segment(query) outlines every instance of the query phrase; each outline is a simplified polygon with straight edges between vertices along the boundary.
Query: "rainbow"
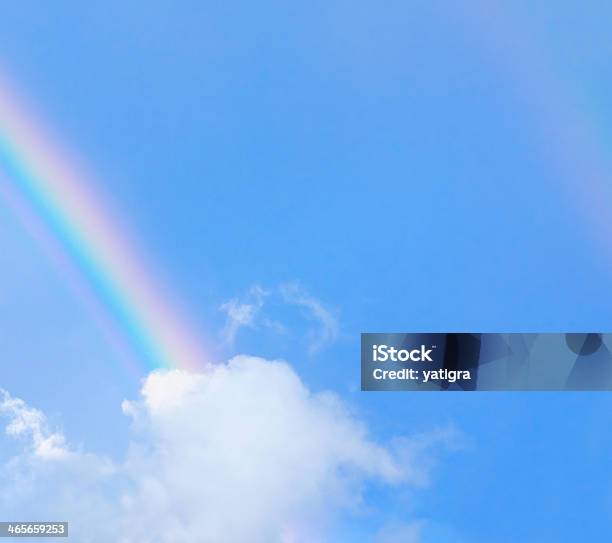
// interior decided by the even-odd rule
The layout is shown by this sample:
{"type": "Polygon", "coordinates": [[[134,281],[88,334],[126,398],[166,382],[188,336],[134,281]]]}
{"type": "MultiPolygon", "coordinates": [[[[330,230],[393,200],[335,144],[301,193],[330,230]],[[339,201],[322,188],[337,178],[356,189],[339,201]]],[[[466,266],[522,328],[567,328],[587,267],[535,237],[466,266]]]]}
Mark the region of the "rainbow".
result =
{"type": "Polygon", "coordinates": [[[531,134],[533,149],[554,174],[554,190],[560,194],[577,227],[583,230],[601,260],[608,266],[612,265],[612,253],[610,249],[610,234],[612,226],[609,204],[612,198],[612,187],[610,150],[597,115],[587,107],[584,96],[579,93],[579,86],[555,68],[556,64],[549,55],[537,29],[530,24],[530,17],[511,3],[469,2],[470,10],[462,4],[461,9],[455,12],[465,25],[479,36],[483,45],[494,54],[502,76],[509,87],[508,95],[519,99],[533,129],[531,134]]]}
{"type": "Polygon", "coordinates": [[[203,347],[174,303],[155,278],[151,266],[146,266],[137,249],[99,194],[94,191],[95,183],[67,153],[59,149],[41,124],[24,104],[6,81],[0,79],[0,174],[58,243],[106,309],[148,371],[161,368],[179,368],[193,371],[202,368],[206,362],[203,347]]]}

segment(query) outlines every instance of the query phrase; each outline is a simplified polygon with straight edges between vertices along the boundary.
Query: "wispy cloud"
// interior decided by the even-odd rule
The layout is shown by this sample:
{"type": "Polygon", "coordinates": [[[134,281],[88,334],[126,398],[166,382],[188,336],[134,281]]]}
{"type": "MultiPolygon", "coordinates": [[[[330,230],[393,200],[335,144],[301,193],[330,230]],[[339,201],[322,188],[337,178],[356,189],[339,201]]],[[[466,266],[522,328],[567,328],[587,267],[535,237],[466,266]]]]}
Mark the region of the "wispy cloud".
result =
{"type": "Polygon", "coordinates": [[[281,285],[280,292],[284,300],[288,303],[296,305],[306,310],[308,317],[316,323],[316,327],[309,329],[308,334],[310,339],[309,344],[309,351],[312,353],[317,352],[327,345],[332,343],[337,339],[339,326],[336,318],[330,309],[327,308],[321,301],[307,293],[299,283],[295,282],[281,285]]]}
{"type": "Polygon", "coordinates": [[[424,525],[422,522],[415,522],[411,523],[391,523],[383,527],[375,537],[374,543],[420,543],[422,540],[422,533],[424,525]]]}
{"type": "Polygon", "coordinates": [[[257,315],[263,306],[265,298],[269,293],[262,288],[256,285],[249,290],[245,299],[233,298],[221,305],[219,309],[226,314],[226,323],[221,333],[223,342],[229,345],[233,345],[240,329],[244,327],[254,327],[256,322],[257,315]]]}
{"type": "Polygon", "coordinates": [[[262,327],[279,334],[284,334],[288,333],[288,327],[277,319],[270,318],[264,311],[264,305],[268,302],[279,303],[300,308],[302,314],[309,323],[304,333],[308,343],[307,347],[310,354],[314,354],[332,343],[338,338],[339,330],[339,324],[335,313],[320,300],[309,293],[297,282],[283,283],[276,288],[264,289],[259,286],[252,287],[243,298],[232,298],[220,306],[220,310],[226,314],[226,322],[221,334],[224,344],[233,345],[240,329],[262,327]]]}

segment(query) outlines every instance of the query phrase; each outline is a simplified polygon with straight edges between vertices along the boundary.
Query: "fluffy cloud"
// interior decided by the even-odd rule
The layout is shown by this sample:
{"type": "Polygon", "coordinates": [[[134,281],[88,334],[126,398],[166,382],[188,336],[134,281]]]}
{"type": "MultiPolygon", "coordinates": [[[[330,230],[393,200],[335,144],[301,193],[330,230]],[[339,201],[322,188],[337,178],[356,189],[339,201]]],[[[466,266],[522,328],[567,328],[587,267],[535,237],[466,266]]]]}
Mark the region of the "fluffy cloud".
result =
{"type": "MultiPolygon", "coordinates": [[[[370,483],[393,485],[423,484],[428,466],[418,466],[426,438],[402,439],[389,447],[370,439],[366,429],[333,393],[311,394],[288,364],[242,356],[198,374],[175,371],[153,373],[145,380],[140,399],[123,403],[124,412],[133,419],[134,436],[123,463],[115,465],[102,457],[70,449],[61,434],[49,430],[42,414],[5,394],[0,413],[8,416],[8,433],[29,439],[23,453],[4,466],[1,475],[0,503],[5,511],[38,518],[69,519],[74,537],[80,542],[169,543],[177,541],[279,543],[324,541],[326,532],[340,513],[360,510],[364,505],[364,491],[370,483]]],[[[452,436],[436,434],[430,444],[437,446],[452,436]]]]}
{"type": "Polygon", "coordinates": [[[46,418],[41,411],[29,407],[21,399],[13,398],[4,390],[0,390],[0,414],[7,418],[9,422],[6,427],[6,432],[9,436],[20,437],[25,437],[28,441],[31,454],[42,459],[58,459],[66,457],[68,453],[63,435],[49,430],[46,423],[46,418]]]}

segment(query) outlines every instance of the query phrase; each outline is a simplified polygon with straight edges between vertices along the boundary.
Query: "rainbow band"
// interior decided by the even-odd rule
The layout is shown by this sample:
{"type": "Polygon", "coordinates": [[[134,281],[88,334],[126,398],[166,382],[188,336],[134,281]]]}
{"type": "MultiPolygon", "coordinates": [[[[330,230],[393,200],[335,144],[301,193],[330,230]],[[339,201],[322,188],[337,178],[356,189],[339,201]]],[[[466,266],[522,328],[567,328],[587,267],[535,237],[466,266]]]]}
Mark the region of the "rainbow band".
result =
{"type": "Polygon", "coordinates": [[[187,324],[153,278],[152,271],[143,265],[133,244],[129,243],[124,231],[118,229],[116,221],[108,212],[99,195],[93,193],[91,180],[80,172],[75,163],[54,147],[42,128],[16,99],[6,83],[0,80],[0,169],[65,250],[108,309],[146,365],[147,370],[162,368],[180,368],[193,370],[202,367],[206,361],[202,348],[187,324]]]}

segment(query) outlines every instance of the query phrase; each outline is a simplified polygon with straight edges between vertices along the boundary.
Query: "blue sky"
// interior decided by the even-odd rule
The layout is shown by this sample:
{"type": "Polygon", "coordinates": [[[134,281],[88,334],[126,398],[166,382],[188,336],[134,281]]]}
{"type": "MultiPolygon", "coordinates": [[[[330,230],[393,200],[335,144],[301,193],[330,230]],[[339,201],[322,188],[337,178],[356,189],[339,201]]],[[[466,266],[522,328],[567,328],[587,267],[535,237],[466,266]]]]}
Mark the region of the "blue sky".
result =
{"type": "MultiPolygon", "coordinates": [[[[368,427],[377,442],[451,425],[462,434],[461,445],[439,455],[426,489],[369,485],[363,497],[375,512],[343,515],[331,540],[370,541],[385,523],[425,522],[421,541],[481,543],[590,541],[600,539],[612,520],[612,420],[608,394],[366,394],[358,391],[360,331],[609,331],[612,272],[607,225],[588,205],[595,198],[604,214],[612,212],[609,101],[612,10],[595,2],[471,2],[453,6],[440,2],[180,2],[64,2],[4,2],[0,22],[0,65],[63,139],[62,143],[88,164],[156,267],[186,306],[219,361],[238,353],[287,360],[310,390],[334,390],[368,427]],[[253,304],[253,286],[269,292],[251,327],[241,327],[232,343],[223,342],[226,303],[253,304]],[[311,305],[292,302],[281,292],[296,284],[301,296],[320,305],[338,328],[329,333],[311,305]]],[[[119,459],[130,437],[130,422],[120,410],[122,399],[138,397],[139,380],[124,375],[118,355],[67,278],[6,205],[0,205],[0,346],[3,363],[1,386],[41,410],[77,444],[119,459]]]]}

